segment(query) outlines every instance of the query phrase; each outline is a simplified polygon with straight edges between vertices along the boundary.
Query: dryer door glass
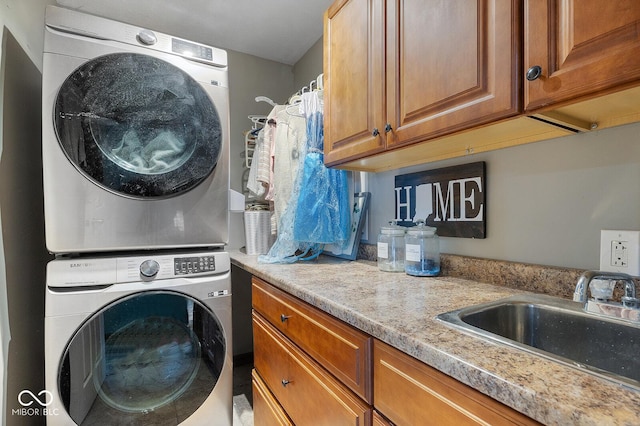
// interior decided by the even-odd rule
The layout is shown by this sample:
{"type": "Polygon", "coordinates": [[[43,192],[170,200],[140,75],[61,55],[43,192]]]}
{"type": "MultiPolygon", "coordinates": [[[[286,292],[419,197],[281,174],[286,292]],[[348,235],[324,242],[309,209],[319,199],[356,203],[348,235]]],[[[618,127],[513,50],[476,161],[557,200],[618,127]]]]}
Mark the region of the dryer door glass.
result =
{"type": "Polygon", "coordinates": [[[99,57],[80,66],[63,83],[56,98],[53,117],[59,143],[70,162],[98,185],[117,193],[138,198],[165,197],[179,194],[196,186],[212,173],[220,155],[222,139],[220,118],[213,103],[201,85],[180,68],[158,58],[133,53],[117,53],[99,57]]]}
{"type": "Polygon", "coordinates": [[[59,393],[69,416],[79,425],[154,424],[179,424],[199,408],[213,391],[225,363],[226,341],[222,327],[213,313],[198,301],[181,294],[165,291],[157,291],[137,294],[117,301],[92,317],[76,332],[67,347],[59,369],[58,381],[59,393]]]}

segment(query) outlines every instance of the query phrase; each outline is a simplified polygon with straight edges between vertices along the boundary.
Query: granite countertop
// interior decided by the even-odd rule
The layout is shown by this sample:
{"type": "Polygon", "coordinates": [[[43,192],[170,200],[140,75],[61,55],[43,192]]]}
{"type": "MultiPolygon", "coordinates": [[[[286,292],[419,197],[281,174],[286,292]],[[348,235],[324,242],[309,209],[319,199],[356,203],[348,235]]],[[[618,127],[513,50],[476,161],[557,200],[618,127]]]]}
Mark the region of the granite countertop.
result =
{"type": "Polygon", "coordinates": [[[283,265],[258,263],[257,256],[247,255],[237,250],[231,252],[232,263],[334,316],[542,423],[552,425],[640,425],[640,392],[533,354],[501,344],[491,342],[458,330],[436,320],[438,314],[480,303],[492,301],[524,292],[516,289],[447,276],[434,278],[412,277],[402,273],[391,273],[379,271],[374,262],[348,261],[325,256],[313,261],[283,265]]]}

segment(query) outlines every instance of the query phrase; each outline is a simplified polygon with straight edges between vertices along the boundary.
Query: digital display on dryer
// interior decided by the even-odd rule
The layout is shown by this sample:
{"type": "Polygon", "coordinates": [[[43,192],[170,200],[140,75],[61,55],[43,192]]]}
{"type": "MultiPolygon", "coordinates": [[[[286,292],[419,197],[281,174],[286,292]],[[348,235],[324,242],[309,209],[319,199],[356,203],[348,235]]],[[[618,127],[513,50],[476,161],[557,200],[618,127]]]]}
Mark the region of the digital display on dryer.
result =
{"type": "Polygon", "coordinates": [[[215,271],[215,256],[203,256],[201,257],[190,257],[174,258],[174,271],[175,275],[180,275],[193,274],[205,272],[211,272],[215,271]]]}
{"type": "Polygon", "coordinates": [[[193,43],[183,40],[172,38],[172,51],[179,54],[189,57],[197,58],[209,61],[212,61],[213,57],[213,52],[211,48],[193,43]]]}

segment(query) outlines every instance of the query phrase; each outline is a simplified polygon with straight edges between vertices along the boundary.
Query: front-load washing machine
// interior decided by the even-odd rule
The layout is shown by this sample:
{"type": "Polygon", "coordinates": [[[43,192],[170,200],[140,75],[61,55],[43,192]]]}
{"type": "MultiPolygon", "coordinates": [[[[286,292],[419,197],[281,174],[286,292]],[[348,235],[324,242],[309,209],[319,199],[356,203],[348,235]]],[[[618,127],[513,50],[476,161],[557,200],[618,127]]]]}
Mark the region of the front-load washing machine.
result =
{"type": "Polygon", "coordinates": [[[116,257],[95,257],[59,258],[48,263],[45,317],[45,376],[47,425],[110,425],[137,424],[190,425],[232,425],[232,375],[230,262],[228,253],[220,251],[204,252],[162,253],[116,257]]]}
{"type": "Polygon", "coordinates": [[[46,241],[49,251],[56,253],[73,253],[192,247],[218,247],[228,243],[229,175],[229,119],[227,54],[223,50],[134,26],[49,5],[46,12],[43,64],[43,167],[46,241]]]}

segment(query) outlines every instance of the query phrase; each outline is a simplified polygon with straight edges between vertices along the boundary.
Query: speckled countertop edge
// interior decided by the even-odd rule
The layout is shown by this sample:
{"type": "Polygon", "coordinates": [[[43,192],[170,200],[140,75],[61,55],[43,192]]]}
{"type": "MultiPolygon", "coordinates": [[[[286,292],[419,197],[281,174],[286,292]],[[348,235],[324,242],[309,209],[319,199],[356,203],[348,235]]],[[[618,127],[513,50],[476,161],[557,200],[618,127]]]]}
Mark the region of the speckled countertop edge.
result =
{"type": "MultiPolygon", "coordinates": [[[[379,271],[373,262],[348,261],[322,256],[318,260],[285,265],[259,263],[256,256],[247,255],[239,251],[231,251],[232,263],[338,318],[542,423],[552,425],[640,425],[640,392],[622,387],[584,372],[508,346],[488,341],[450,327],[434,318],[439,314],[467,306],[499,299],[524,292],[518,289],[455,277],[419,278],[400,273],[387,273],[379,271]]],[[[535,291],[540,292],[565,294],[566,289],[556,289],[552,291],[535,291]]],[[[483,264],[484,274],[488,274],[487,264],[483,264]]],[[[454,262],[460,261],[452,256],[454,262]]]]}

